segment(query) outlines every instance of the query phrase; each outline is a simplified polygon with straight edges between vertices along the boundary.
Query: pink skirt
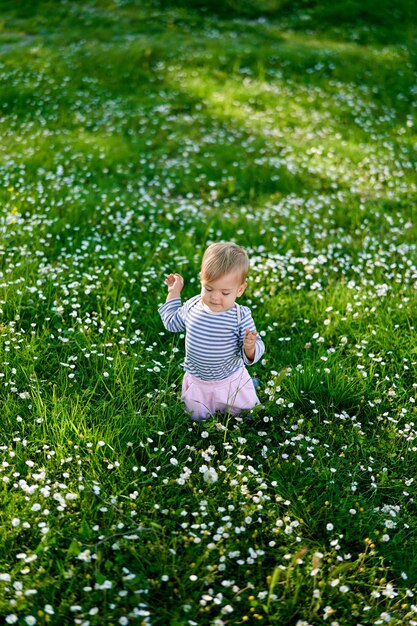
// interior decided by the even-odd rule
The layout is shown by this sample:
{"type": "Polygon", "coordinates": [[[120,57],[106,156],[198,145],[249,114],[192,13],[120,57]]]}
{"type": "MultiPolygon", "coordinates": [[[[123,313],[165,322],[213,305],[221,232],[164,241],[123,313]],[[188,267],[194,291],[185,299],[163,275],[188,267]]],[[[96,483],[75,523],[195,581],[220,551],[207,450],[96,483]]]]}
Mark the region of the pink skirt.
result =
{"type": "Polygon", "coordinates": [[[186,372],[183,379],[181,400],[185,403],[186,410],[191,413],[192,420],[203,420],[208,418],[217,411],[230,413],[234,416],[243,410],[249,410],[259,403],[251,377],[245,367],[241,367],[227,378],[215,381],[206,381],[198,378],[186,372]]]}

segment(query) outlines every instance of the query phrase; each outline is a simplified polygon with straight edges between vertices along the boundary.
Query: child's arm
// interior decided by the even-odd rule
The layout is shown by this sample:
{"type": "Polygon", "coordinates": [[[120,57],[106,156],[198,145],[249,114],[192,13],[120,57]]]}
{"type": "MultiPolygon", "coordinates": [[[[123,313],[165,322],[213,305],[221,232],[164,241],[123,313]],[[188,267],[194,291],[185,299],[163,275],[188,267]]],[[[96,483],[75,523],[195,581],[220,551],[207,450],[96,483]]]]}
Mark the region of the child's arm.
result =
{"type": "Polygon", "coordinates": [[[172,299],[179,298],[184,284],[183,278],[180,274],[176,273],[174,274],[169,274],[165,280],[168,287],[168,293],[166,301],[167,302],[172,299]]]}
{"type": "Polygon", "coordinates": [[[252,331],[248,328],[246,328],[243,343],[243,347],[244,353],[247,359],[251,363],[253,363],[255,356],[256,349],[256,345],[257,331],[252,331]]]}
{"type": "Polygon", "coordinates": [[[252,365],[261,359],[265,351],[265,345],[257,331],[250,311],[247,307],[241,307],[243,314],[242,322],[240,328],[240,338],[242,349],[242,354],[245,364],[252,365]]]}
{"type": "Polygon", "coordinates": [[[161,305],[158,309],[159,314],[166,329],[172,332],[180,332],[185,330],[184,308],[183,308],[180,295],[184,282],[182,276],[178,274],[171,274],[164,280],[168,287],[168,295],[165,303],[161,305]]]}

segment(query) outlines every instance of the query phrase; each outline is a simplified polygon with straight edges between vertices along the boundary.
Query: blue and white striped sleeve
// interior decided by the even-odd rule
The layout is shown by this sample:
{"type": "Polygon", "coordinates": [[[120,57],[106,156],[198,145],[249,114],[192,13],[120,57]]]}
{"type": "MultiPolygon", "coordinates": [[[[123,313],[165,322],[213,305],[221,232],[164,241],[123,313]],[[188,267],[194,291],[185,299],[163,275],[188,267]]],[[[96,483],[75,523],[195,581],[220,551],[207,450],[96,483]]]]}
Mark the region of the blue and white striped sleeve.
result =
{"type": "Polygon", "coordinates": [[[180,297],[169,300],[158,307],[158,311],[161,317],[163,323],[166,329],[172,332],[177,332],[186,331],[185,323],[184,308],[180,297]]]}
{"type": "Polygon", "coordinates": [[[256,331],[256,327],[249,308],[247,307],[241,307],[242,313],[242,320],[239,329],[239,342],[242,347],[242,357],[246,365],[251,365],[255,363],[260,360],[263,355],[265,351],[265,345],[258,332],[256,338],[255,351],[255,355],[253,361],[249,361],[246,356],[243,347],[243,343],[245,332],[247,328],[252,331],[256,331]]]}

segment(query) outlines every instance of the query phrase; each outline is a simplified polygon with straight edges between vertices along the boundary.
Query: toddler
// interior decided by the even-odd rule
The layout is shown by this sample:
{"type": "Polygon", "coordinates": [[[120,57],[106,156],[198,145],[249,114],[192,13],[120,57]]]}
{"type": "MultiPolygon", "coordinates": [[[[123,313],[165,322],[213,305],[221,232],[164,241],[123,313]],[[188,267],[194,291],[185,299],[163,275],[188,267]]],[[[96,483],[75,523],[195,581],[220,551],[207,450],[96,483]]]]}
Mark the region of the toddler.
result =
{"type": "Polygon", "coordinates": [[[259,403],[252,380],[245,366],[257,362],[263,355],[265,348],[263,341],[257,333],[249,308],[236,303],[236,298],[242,295],[246,287],[245,279],[249,268],[249,260],[245,251],[234,243],[217,243],[209,246],[203,256],[200,275],[202,289],[200,294],[182,303],[180,295],[184,282],[180,274],[170,274],[165,281],[168,287],[167,300],[158,310],[166,329],[173,332],[185,331],[185,346],[186,352],[184,364],[185,374],[183,379],[181,399],[194,420],[208,419],[215,411],[226,412],[236,415],[242,410],[250,409],[259,403]]]}

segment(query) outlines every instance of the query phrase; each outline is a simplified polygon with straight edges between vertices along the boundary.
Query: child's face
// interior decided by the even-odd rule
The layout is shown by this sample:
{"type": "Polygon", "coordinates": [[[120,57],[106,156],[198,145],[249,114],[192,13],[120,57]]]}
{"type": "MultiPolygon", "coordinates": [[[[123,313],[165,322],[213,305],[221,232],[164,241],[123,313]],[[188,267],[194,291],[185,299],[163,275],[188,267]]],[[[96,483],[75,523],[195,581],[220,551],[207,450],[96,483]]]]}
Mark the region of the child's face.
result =
{"type": "Polygon", "coordinates": [[[210,282],[204,279],[203,275],[201,276],[202,294],[202,301],[212,312],[221,312],[233,307],[236,298],[243,294],[247,284],[241,282],[241,277],[235,272],[230,272],[215,280],[210,282]]]}

